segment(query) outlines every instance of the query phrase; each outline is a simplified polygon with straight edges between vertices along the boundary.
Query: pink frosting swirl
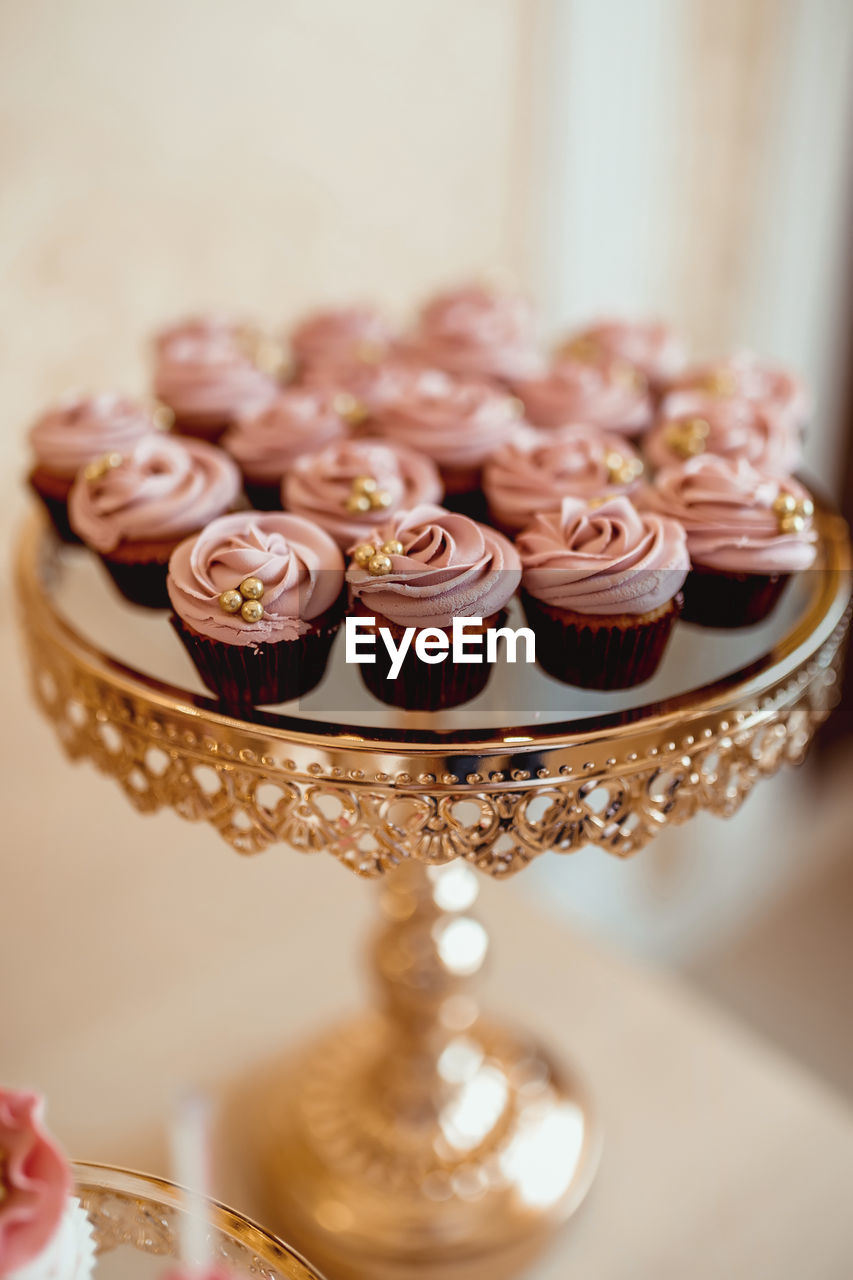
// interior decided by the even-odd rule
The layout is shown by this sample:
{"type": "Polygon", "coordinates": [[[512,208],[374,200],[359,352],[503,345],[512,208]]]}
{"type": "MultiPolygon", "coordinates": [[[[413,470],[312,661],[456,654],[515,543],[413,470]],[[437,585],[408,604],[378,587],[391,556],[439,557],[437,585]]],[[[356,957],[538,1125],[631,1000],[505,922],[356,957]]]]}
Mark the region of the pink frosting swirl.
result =
{"type": "Polygon", "coordinates": [[[707,395],[721,398],[734,397],[745,398],[772,410],[786,419],[789,427],[796,433],[804,428],[811,409],[811,397],[803,381],[790,371],[764,363],[748,352],[740,352],[714,364],[688,369],[669,385],[668,394],[661,405],[661,412],[668,417],[673,410],[669,394],[686,390],[703,392],[707,395]]]}
{"type": "Polygon", "coordinates": [[[530,595],[550,606],[589,615],[610,616],[622,614],[638,615],[653,612],[674,598],[682,586],[690,566],[684,529],[674,520],[656,514],[639,512],[626,496],[617,496],[594,508],[577,498],[565,498],[559,510],[539,515],[517,541],[523,569],[522,586],[530,595]]]}
{"type": "Polygon", "coordinates": [[[364,355],[329,356],[318,359],[304,370],[300,381],[304,386],[332,393],[343,393],[343,398],[338,401],[339,411],[350,420],[354,412],[362,417],[372,414],[388,402],[406,395],[422,373],[418,367],[395,352],[390,353],[380,360],[364,355]],[[354,403],[346,403],[349,396],[354,403]]]}
{"type": "Polygon", "coordinates": [[[169,560],[168,593],[176,614],[196,633],[229,644],[256,647],[263,643],[296,639],[334,605],[343,587],[344,565],[342,554],[330,536],[311,521],[290,513],[249,511],[223,516],[209,524],[198,536],[180,543],[169,560]],[[256,623],[246,623],[239,612],[231,615],[222,610],[218,597],[225,591],[236,589],[249,576],[260,578],[264,585],[262,620],[256,623]]]}
{"type": "Polygon", "coordinates": [[[805,488],[796,481],[759,470],[742,458],[734,459],[705,454],[679,466],[663,469],[642,496],[643,505],[677,519],[686,530],[691,559],[698,565],[733,573],[788,573],[808,568],[815,560],[816,533],[808,511],[811,500],[805,488]],[[774,505],[781,495],[791,495],[796,502],[805,504],[804,527],[799,531],[784,532],[774,505]]]}
{"type": "Polygon", "coordinates": [[[658,421],[643,440],[644,453],[654,468],[676,465],[695,454],[710,453],[733,458],[742,457],[761,469],[787,474],[796,469],[801,457],[800,441],[787,416],[771,405],[759,403],[742,397],[715,397],[701,391],[683,391],[667,396],[668,416],[658,421]]]}
{"type": "Polygon", "coordinates": [[[358,541],[369,541],[376,527],[386,522],[400,510],[424,503],[439,503],[443,494],[443,487],[435,464],[421,453],[387,441],[363,438],[337,442],[314,454],[305,455],[294,463],[282,486],[282,501],[285,508],[315,521],[344,548],[358,541]],[[387,505],[360,512],[349,512],[347,504],[354,494],[354,482],[361,477],[367,477],[376,482],[377,491],[388,497],[387,505]]]}
{"type": "Polygon", "coordinates": [[[408,348],[427,365],[458,375],[483,378],[507,379],[521,377],[533,370],[538,362],[534,339],[533,311],[526,298],[500,294],[480,284],[470,284],[435,296],[421,310],[418,328],[408,348]]]}
{"type": "Polygon", "coordinates": [[[509,530],[523,529],[537,512],[557,507],[563,497],[570,495],[586,498],[628,492],[638,485],[642,467],[638,453],[624,438],[584,424],[571,424],[548,431],[530,429],[516,439],[502,446],[486,464],[483,485],[492,515],[498,524],[509,530]]]}
{"type": "Polygon", "coordinates": [[[347,426],[336,409],[332,392],[289,386],[280,392],[274,400],[257,414],[240,419],[223,437],[222,446],[235,460],[249,481],[277,483],[297,458],[306,452],[318,449],[345,435],[347,426]]]}
{"type": "Polygon", "coordinates": [[[150,434],[140,439],[116,466],[108,466],[94,478],[88,478],[85,467],[77,476],[69,497],[69,517],[73,529],[86,544],[105,555],[124,542],[177,539],[199,529],[234,504],[241,490],[241,478],[235,465],[222,450],[205,442],[160,434],[150,434]]]}
{"type": "Polygon", "coordinates": [[[512,397],[502,393],[489,383],[471,379],[457,379],[437,370],[425,370],[404,393],[385,404],[376,412],[376,430],[393,441],[421,451],[447,470],[464,470],[471,467],[480,467],[495,448],[512,438],[519,428],[518,406],[512,397]]]}
{"type": "Polygon", "coordinates": [[[574,352],[595,351],[628,363],[639,369],[653,386],[660,386],[675,377],[684,366],[686,359],[686,346],[682,339],[671,327],[657,320],[633,321],[613,318],[598,321],[572,335],[559,348],[560,354],[570,357],[574,352]]]}
{"type": "Polygon", "coordinates": [[[515,381],[514,388],[524,405],[529,420],[536,426],[551,428],[574,422],[588,422],[607,430],[630,435],[638,434],[650,426],[652,409],[646,378],[639,370],[623,361],[604,356],[596,359],[562,359],[554,363],[550,369],[540,375],[515,381]]]}
{"type": "Polygon", "coordinates": [[[377,310],[368,306],[353,306],[315,312],[307,316],[295,326],[290,335],[291,350],[299,366],[309,366],[319,361],[341,360],[362,357],[375,360],[382,357],[392,342],[392,332],[390,326],[377,310]]]}
{"type": "Polygon", "coordinates": [[[259,412],[276,395],[277,383],[274,377],[256,362],[255,345],[250,327],[215,316],[190,319],[161,332],[155,339],[154,385],[156,393],[174,412],[179,420],[201,424],[217,425],[259,412]]]}
{"type": "Polygon", "coordinates": [[[0,1089],[0,1277],[10,1276],[42,1253],[59,1227],[66,1207],[71,1187],[70,1169],[64,1156],[43,1128],[43,1102],[37,1095],[0,1089]]]}
{"type": "Polygon", "coordinates": [[[352,563],[346,577],[354,597],[365,607],[401,626],[449,628],[454,617],[489,617],[503,609],[517,588],[521,574],[517,552],[510,542],[495,530],[437,506],[424,504],[398,514],[377,530],[375,543],[397,540],[402,544],[403,552],[391,555],[391,572],[376,576],[352,563]]]}
{"type": "Polygon", "coordinates": [[[142,436],[156,429],[151,412],[122,396],[111,392],[91,396],[74,395],[63,400],[43,414],[30,428],[30,440],[37,464],[58,475],[72,480],[81,466],[106,453],[126,451],[142,436]]]}

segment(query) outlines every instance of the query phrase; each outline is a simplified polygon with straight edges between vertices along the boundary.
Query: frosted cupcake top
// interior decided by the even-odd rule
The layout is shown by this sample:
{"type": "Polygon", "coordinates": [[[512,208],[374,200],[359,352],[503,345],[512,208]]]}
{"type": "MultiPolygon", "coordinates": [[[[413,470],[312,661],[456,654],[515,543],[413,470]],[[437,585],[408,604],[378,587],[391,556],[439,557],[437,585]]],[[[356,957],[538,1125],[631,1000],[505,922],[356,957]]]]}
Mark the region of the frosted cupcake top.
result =
{"type": "Polygon", "coordinates": [[[669,416],[672,411],[671,394],[685,390],[699,391],[716,398],[740,397],[782,413],[795,433],[803,429],[810,412],[810,396],[804,382],[792,372],[760,361],[751,352],[741,352],[717,363],[688,369],[670,384],[669,391],[661,406],[663,416],[669,416]]]}
{"type": "Polygon", "coordinates": [[[313,312],[301,320],[290,333],[290,343],[293,356],[300,368],[319,362],[362,357],[367,361],[379,359],[384,355],[392,340],[392,330],[384,318],[374,307],[357,305],[313,312]]]}
{"type": "Polygon", "coordinates": [[[732,573],[787,573],[808,568],[815,561],[817,536],[813,524],[813,503],[806,489],[795,480],[758,470],[744,459],[729,459],[707,454],[659,472],[653,485],[642,493],[643,506],[675,518],[685,527],[691,559],[697,565],[732,573]]]}
{"type": "Polygon", "coordinates": [[[70,1168],[61,1151],[43,1128],[43,1101],[32,1093],[18,1093],[0,1087],[0,1277],[12,1277],[43,1253],[59,1229],[68,1201],[71,1184],[70,1168]]]}
{"type": "Polygon", "coordinates": [[[759,468],[787,474],[793,471],[800,461],[801,449],[799,438],[786,414],[771,406],[739,397],[715,397],[699,391],[683,391],[667,396],[667,416],[658,421],[643,439],[643,446],[646,457],[655,469],[675,465],[691,457],[706,453],[733,458],[742,457],[759,468]]]}
{"type": "Polygon", "coordinates": [[[480,467],[495,448],[512,438],[519,426],[519,409],[516,401],[487,382],[470,379],[457,379],[437,370],[426,370],[403,393],[387,403],[376,412],[376,430],[393,441],[425,453],[443,468],[458,470],[480,467]]]}
{"type": "Polygon", "coordinates": [[[574,422],[587,422],[617,433],[632,435],[641,433],[650,425],[652,409],[646,377],[633,365],[605,354],[583,359],[576,357],[558,359],[546,372],[516,381],[513,387],[523,403],[530,422],[537,426],[551,428],[574,422]]]}
{"type": "Polygon", "coordinates": [[[310,629],[310,623],[330,610],[339,597],[344,581],[344,557],[331,537],[311,521],[290,513],[249,511],[223,516],[209,524],[197,537],[183,541],[171,555],[167,582],[169,597],[177,615],[196,633],[220,642],[244,646],[295,639],[310,629]],[[250,601],[261,605],[253,616],[246,607],[250,601]],[[249,578],[258,580],[261,588],[246,585],[249,578]]]}
{"type": "Polygon", "coordinates": [[[590,325],[569,337],[558,349],[558,357],[569,358],[586,353],[595,357],[604,355],[625,361],[639,369],[653,386],[660,386],[675,377],[684,367],[686,360],[686,347],[680,336],[665,323],[655,320],[633,321],[621,319],[605,319],[590,325]]]}
{"type": "Polygon", "coordinates": [[[516,541],[523,568],[522,587],[533,597],[550,606],[587,615],[611,616],[624,614],[639,615],[655,611],[677,596],[690,568],[685,532],[675,520],[654,513],[640,512],[626,496],[617,496],[594,506],[576,498],[565,498],[557,510],[538,515],[516,541]]]}
{"type": "Polygon", "coordinates": [[[294,463],[282,484],[282,503],[286,509],[312,519],[323,528],[344,548],[357,541],[368,540],[373,530],[401,510],[423,503],[439,503],[443,494],[443,487],[435,464],[427,457],[404,446],[384,440],[363,439],[338,441],[315,453],[305,455],[294,463]]]}
{"type": "Polygon", "coordinates": [[[276,394],[278,384],[274,375],[278,352],[253,329],[222,317],[213,316],[189,319],[160,332],[155,338],[154,386],[156,393],[174,412],[178,418],[200,424],[219,425],[259,412],[276,394]]]}
{"type": "Polygon", "coordinates": [[[176,540],[200,528],[234,504],[241,490],[241,479],[235,463],[219,448],[201,441],[158,434],[141,437],[126,454],[108,454],[87,465],[77,476],[69,497],[69,517],[72,528],[86,544],[105,555],[124,542],[176,540]]]}
{"type": "Polygon", "coordinates": [[[502,610],[514,594],[521,576],[518,554],[510,542],[499,533],[462,515],[426,503],[401,513],[378,528],[368,548],[352,548],[354,558],[346,574],[352,594],[364,608],[401,626],[449,628],[455,616],[488,618],[502,610]],[[373,549],[379,562],[365,553],[373,549]]]}
{"type": "Polygon", "coordinates": [[[628,492],[637,486],[644,466],[636,451],[624,438],[584,424],[574,424],[548,431],[528,430],[500,448],[485,465],[483,486],[492,515],[498,524],[510,530],[523,529],[537,512],[558,507],[563,497],[570,495],[586,498],[628,492]]]}
{"type": "Polygon", "coordinates": [[[113,452],[122,453],[133,445],[140,437],[155,430],[156,425],[152,413],[124,396],[111,393],[103,393],[92,396],[76,395],[68,397],[49,409],[32,425],[29,436],[36,464],[57,475],[71,480],[82,466],[101,455],[113,452]]]}
{"type": "Polygon", "coordinates": [[[410,345],[413,352],[427,365],[465,376],[505,379],[523,377],[537,365],[532,307],[522,296],[501,294],[480,284],[470,284],[441,294],[428,301],[420,313],[418,327],[410,345]]]}
{"type": "Polygon", "coordinates": [[[244,475],[251,481],[262,483],[277,483],[295,460],[307,451],[317,450],[346,434],[346,424],[335,406],[335,397],[331,392],[289,386],[258,413],[241,419],[227,431],[221,442],[222,446],[239,465],[244,475]]]}

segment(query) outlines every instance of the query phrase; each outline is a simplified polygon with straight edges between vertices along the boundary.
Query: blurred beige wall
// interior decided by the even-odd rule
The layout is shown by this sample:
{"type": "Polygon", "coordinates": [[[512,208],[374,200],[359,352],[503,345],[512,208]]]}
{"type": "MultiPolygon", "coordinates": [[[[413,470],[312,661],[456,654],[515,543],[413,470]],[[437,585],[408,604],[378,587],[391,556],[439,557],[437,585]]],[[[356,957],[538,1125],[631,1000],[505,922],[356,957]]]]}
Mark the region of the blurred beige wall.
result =
{"type": "Polygon", "coordinates": [[[0,7],[0,354],[4,387],[0,495],[4,524],[15,506],[23,424],[41,402],[73,385],[140,385],[140,339],[164,316],[205,305],[242,306],[275,323],[317,301],[366,295],[400,308],[437,282],[489,267],[513,271],[518,247],[513,198],[517,60],[524,0],[205,0],[3,0],[0,7]]]}

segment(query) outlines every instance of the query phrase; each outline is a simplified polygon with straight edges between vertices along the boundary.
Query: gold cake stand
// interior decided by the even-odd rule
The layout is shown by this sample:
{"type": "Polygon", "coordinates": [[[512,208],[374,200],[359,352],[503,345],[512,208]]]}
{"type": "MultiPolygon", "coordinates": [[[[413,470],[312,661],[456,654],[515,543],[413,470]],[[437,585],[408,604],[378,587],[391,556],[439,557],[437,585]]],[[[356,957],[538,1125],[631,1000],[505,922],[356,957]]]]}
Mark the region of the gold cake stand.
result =
{"type": "MultiPolygon", "coordinates": [[[[235,720],[204,695],[163,616],[122,604],[87,552],[59,547],[40,517],[31,519],[19,544],[17,599],[27,601],[22,628],[36,697],[71,759],[88,759],[118,782],[142,813],[170,806],[187,819],[206,821],[240,852],[249,855],[276,843],[331,853],[359,876],[379,878],[383,921],[370,949],[380,997],[377,1009],[309,1046],[257,1104],[255,1166],[269,1221],[338,1280],[507,1278],[518,1273],[581,1202],[594,1174],[601,1140],[595,1116],[582,1084],[525,1035],[481,1016],[470,987],[485,958],[487,935],[473,913],[479,872],[506,879],[548,849],[566,853],[591,843],[621,857],[635,853],[666,824],[683,822],[702,810],[731,816],[758,780],[802,759],[813,734],[834,703],[850,614],[850,550],[845,523],[824,506],[818,510],[819,567],[792,582],[775,622],[734,635],[679,627],[661,675],[637,694],[581,696],[542,677],[527,705],[545,709],[526,722],[518,710],[481,711],[479,700],[460,715],[388,715],[367,695],[334,717],[322,699],[235,720]]],[[[334,654],[326,684],[343,689],[341,654],[334,654]]]]}
{"type": "MultiPolygon", "coordinates": [[[[89,1216],[98,1257],[95,1273],[97,1280],[153,1280],[162,1276],[169,1261],[177,1264],[180,1255],[181,1219],[186,1211],[183,1191],[166,1180],[97,1164],[77,1163],[73,1167],[75,1192],[89,1216]]],[[[226,1265],[241,1280],[257,1277],[263,1280],[324,1280],[320,1275],[287,1245],[235,1211],[210,1201],[208,1238],[212,1257],[217,1264],[226,1265]]]]}

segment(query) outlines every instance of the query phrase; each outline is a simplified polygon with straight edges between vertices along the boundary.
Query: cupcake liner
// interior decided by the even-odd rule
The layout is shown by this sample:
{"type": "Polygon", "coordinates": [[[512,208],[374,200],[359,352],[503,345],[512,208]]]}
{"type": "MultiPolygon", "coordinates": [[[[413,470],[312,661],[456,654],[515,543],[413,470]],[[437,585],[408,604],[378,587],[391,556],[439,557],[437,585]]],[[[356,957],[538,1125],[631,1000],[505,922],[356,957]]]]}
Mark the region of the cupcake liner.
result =
{"type": "Polygon", "coordinates": [[[154,559],[135,563],[102,556],[101,561],[122,596],[136,605],[154,609],[166,609],[171,606],[167,590],[168,554],[165,560],[154,559]]]}
{"type": "Polygon", "coordinates": [[[255,705],[277,704],[301,696],[317,686],[323,678],[332,644],[340,624],[341,603],[311,624],[311,630],[298,638],[255,647],[229,644],[203,636],[191,629],[174,613],[170,618],[171,624],[182,641],[207,688],[220,697],[225,706],[239,713],[255,705]]]}
{"type": "Polygon", "coordinates": [[[681,604],[680,595],[653,613],[644,615],[591,616],[549,607],[526,593],[521,594],[527,620],[535,632],[537,662],[548,674],[564,683],[600,690],[616,690],[641,684],[650,678],[658,668],[681,604]]]}
{"type": "MultiPolygon", "coordinates": [[[[435,711],[458,706],[473,699],[485,689],[493,667],[487,662],[454,664],[450,655],[441,663],[429,664],[419,659],[414,649],[414,639],[404,659],[399,673],[395,679],[388,678],[392,660],[383,642],[378,637],[375,647],[376,663],[359,665],[363,681],[370,692],[385,704],[413,711],[435,711]]],[[[406,630],[381,615],[375,615],[374,633],[381,627],[387,627],[397,643],[406,630]]],[[[483,620],[482,630],[503,625],[507,614],[502,613],[483,620]]],[[[374,616],[358,609],[363,616],[374,616]]],[[[450,637],[451,629],[442,629],[450,637]]]]}
{"type": "Polygon", "coordinates": [[[753,625],[765,619],[775,608],[789,580],[790,574],[761,574],[733,573],[694,564],[683,587],[684,603],[682,614],[683,620],[711,628],[735,628],[753,625]]]}
{"type": "MultiPolygon", "coordinates": [[[[39,482],[32,472],[29,478],[30,486],[42,503],[58,536],[63,542],[73,545],[81,545],[81,540],[74,532],[70,526],[67,506],[67,496],[61,497],[57,494],[48,492],[39,482]]],[[[70,482],[67,490],[70,491],[70,482]]]]}
{"type": "Polygon", "coordinates": [[[244,491],[252,509],[263,511],[277,511],[282,510],[281,481],[269,483],[252,482],[244,478],[244,491]]]}
{"type": "Polygon", "coordinates": [[[217,420],[208,420],[201,418],[182,418],[176,413],[170,428],[170,433],[203,440],[213,444],[218,444],[225,433],[232,424],[231,419],[217,420]]]}

